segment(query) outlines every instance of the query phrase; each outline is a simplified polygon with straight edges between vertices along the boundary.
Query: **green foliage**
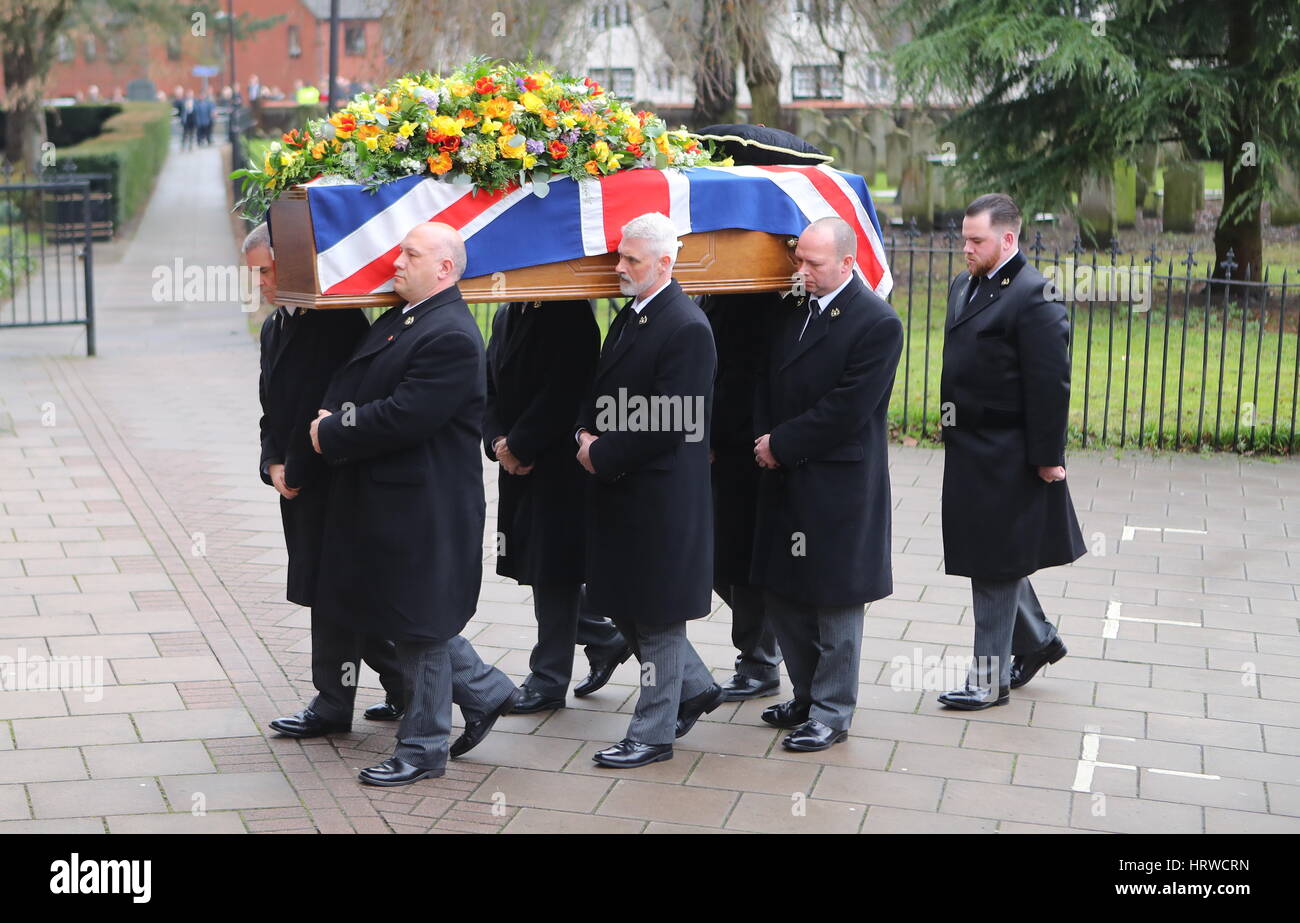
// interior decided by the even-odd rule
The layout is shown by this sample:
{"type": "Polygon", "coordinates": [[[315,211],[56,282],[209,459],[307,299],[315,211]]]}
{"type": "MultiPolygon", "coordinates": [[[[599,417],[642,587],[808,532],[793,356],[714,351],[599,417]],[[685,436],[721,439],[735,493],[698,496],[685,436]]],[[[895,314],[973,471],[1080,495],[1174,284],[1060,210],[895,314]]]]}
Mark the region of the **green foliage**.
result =
{"type": "Polygon", "coordinates": [[[170,104],[152,102],[122,103],[122,111],[108,119],[101,134],[80,144],[58,151],[59,167],[69,160],[76,163],[78,173],[111,173],[112,177],[114,224],[119,227],[131,218],[146,201],[166,158],[170,143],[172,109],[170,104]]]}

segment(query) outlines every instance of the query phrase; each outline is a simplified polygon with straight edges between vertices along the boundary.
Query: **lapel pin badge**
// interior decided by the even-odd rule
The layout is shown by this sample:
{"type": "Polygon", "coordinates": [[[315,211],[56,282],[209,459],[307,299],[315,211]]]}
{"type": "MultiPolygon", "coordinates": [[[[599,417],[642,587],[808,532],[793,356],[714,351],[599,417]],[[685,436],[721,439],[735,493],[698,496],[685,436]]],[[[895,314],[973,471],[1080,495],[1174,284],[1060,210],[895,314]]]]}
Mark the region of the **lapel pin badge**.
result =
{"type": "Polygon", "coordinates": [[[1010,277],[1004,277],[1000,284],[1004,287],[1008,285],[1010,281],[1010,277]]]}
{"type": "Polygon", "coordinates": [[[648,321],[648,317],[642,315],[639,319],[639,325],[645,325],[648,321]]]}
{"type": "Polygon", "coordinates": [[[830,312],[830,318],[837,318],[840,314],[840,309],[837,307],[833,307],[830,312]]]}
{"type": "Polygon", "coordinates": [[[390,334],[387,338],[387,341],[390,342],[395,338],[391,335],[390,334]]]}
{"type": "Polygon", "coordinates": [[[411,326],[414,322],[414,316],[409,316],[405,319],[404,324],[406,326],[411,326]]]}

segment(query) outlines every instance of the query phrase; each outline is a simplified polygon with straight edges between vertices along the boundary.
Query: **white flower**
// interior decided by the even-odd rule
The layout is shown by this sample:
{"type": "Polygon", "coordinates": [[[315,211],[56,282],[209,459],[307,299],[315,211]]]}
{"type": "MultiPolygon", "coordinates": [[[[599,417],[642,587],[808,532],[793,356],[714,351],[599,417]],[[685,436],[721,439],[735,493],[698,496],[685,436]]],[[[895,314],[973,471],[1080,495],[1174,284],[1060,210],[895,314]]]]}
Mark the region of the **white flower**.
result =
{"type": "Polygon", "coordinates": [[[409,174],[414,174],[423,172],[425,165],[423,161],[412,158],[404,158],[399,162],[399,166],[409,174]]]}

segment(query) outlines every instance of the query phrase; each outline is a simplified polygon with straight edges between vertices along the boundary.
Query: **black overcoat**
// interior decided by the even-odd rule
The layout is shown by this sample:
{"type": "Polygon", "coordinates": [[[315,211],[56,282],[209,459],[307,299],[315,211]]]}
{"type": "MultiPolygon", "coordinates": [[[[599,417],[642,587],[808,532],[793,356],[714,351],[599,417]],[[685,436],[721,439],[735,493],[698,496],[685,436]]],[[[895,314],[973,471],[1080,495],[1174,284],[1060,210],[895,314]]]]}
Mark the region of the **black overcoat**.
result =
{"type": "Polygon", "coordinates": [[[333,413],[319,424],[319,439],[325,460],[333,467],[316,610],[373,635],[395,640],[438,641],[457,636],[475,611],[481,582],[485,510],[480,434],[485,398],[484,348],[480,331],[455,285],[414,306],[405,316],[397,306],[378,319],[350,359],[333,378],[322,406],[333,413]]]}
{"type": "Polygon", "coordinates": [[[586,473],[577,460],[572,426],[590,387],[600,349],[600,334],[590,302],[584,301],[515,302],[497,311],[487,352],[487,402],[482,431],[484,449],[489,460],[495,462],[491,444],[503,434],[514,456],[533,469],[526,475],[512,475],[498,467],[497,573],[525,585],[582,583],[584,574],[586,473]]]}
{"type": "Polygon", "coordinates": [[[713,545],[712,512],[708,453],[711,404],[716,357],[709,323],[699,308],[674,281],[645,305],[639,316],[626,306],[612,323],[599,359],[593,386],[579,418],[579,426],[599,436],[589,451],[597,475],[588,479],[587,589],[589,606],[599,615],[621,618],[654,627],[706,616],[711,608],[713,545]],[[637,406],[659,397],[658,406],[677,404],[679,411],[659,414],[659,429],[635,415],[637,406]],[[620,405],[630,412],[619,415],[620,405]]]}
{"type": "Polygon", "coordinates": [[[767,360],[771,324],[782,303],[779,293],[708,295],[700,302],[712,328],[718,357],[711,426],[713,461],[711,467],[714,513],[714,577],[716,586],[749,584],[760,470],[754,459],[754,406],[759,369],[767,360]]]}
{"type": "Polygon", "coordinates": [[[1045,299],[1046,279],[1018,252],[991,280],[982,280],[970,305],[966,304],[970,273],[961,273],[950,285],[941,381],[941,407],[945,461],[942,502],[942,526],[946,573],[992,580],[1007,580],[1026,576],[1041,568],[1070,563],[1086,551],[1066,480],[1049,484],[1037,476],[1037,468],[1063,465],[1070,393],[1069,322],[1064,303],[1045,299]]]}
{"type": "Polygon", "coordinates": [[[759,434],[770,433],[770,449],[781,467],[762,471],[751,581],[791,601],[818,606],[850,606],[882,598],[892,593],[891,544],[891,496],[888,465],[888,406],[903,342],[902,322],[891,306],[866,288],[856,275],[798,338],[808,316],[805,298],[794,299],[779,319],[756,405],[756,424],[759,434]]]}
{"type": "Polygon", "coordinates": [[[345,362],[369,326],[361,310],[301,310],[285,319],[277,308],[262,323],[259,389],[262,412],[260,423],[261,455],[258,470],[263,481],[270,485],[269,465],[284,464],[286,485],[300,490],[293,500],[280,497],[280,508],[288,556],[287,599],[301,606],[313,605],[328,487],[328,468],[311,446],[308,427],[316,415],[331,376],[345,362]]]}

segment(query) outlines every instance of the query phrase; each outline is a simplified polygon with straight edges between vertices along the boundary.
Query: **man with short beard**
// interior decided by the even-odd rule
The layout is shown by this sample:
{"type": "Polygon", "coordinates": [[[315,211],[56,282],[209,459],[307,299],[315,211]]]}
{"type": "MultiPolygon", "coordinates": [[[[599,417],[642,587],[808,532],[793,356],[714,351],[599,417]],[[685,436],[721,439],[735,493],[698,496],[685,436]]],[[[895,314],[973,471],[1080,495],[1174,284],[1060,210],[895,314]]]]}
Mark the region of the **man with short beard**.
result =
{"type": "Polygon", "coordinates": [[[671,277],[679,241],[673,221],[656,212],[636,217],[622,228],[617,268],[622,293],[633,298],[611,324],[576,434],[579,462],[594,477],[589,494],[587,544],[587,590],[592,611],[613,619],[641,664],[640,690],[626,738],[592,756],[597,764],[615,768],[631,768],[673,758],[673,740],[689,732],[699,718],[722,703],[725,695],[687,639],[686,621],[710,614],[713,553],[709,461],[709,417],[716,358],[708,320],[671,277]],[[675,402],[681,411],[680,426],[636,422],[630,410],[633,402],[662,406],[675,402]],[[686,427],[686,410],[697,412],[694,431],[686,427]]]}
{"type": "Polygon", "coordinates": [[[962,228],[968,271],[956,277],[949,289],[940,401],[949,417],[942,421],[945,462],[941,512],[946,573],[971,577],[975,629],[974,662],[965,687],[939,695],[940,703],[954,709],[975,710],[1008,703],[1010,689],[1024,685],[1044,666],[1064,658],[1066,649],[1042,609],[1027,576],[1041,568],[1072,563],[1086,550],[1065,479],[1064,454],[1070,392],[1069,319],[1063,303],[1046,299],[1047,282],[1017,248],[1022,214],[1009,195],[989,194],[978,198],[967,207],[962,228]]]}
{"type": "Polygon", "coordinates": [[[394,290],[409,303],[382,314],[332,381],[310,432],[314,448],[334,467],[318,597],[323,614],[395,641],[408,700],[393,757],[358,774],[363,784],[397,786],[444,775],[446,760],[469,752],[520,697],[506,674],[484,663],[461,632],[476,610],[480,587],[486,509],[479,441],[485,398],[484,352],[481,334],[456,285],[466,266],[465,244],[454,227],[433,222],[417,225],[403,238],[395,265],[394,290]],[[466,720],[464,734],[449,748],[452,702],[460,705],[466,720]]]}

